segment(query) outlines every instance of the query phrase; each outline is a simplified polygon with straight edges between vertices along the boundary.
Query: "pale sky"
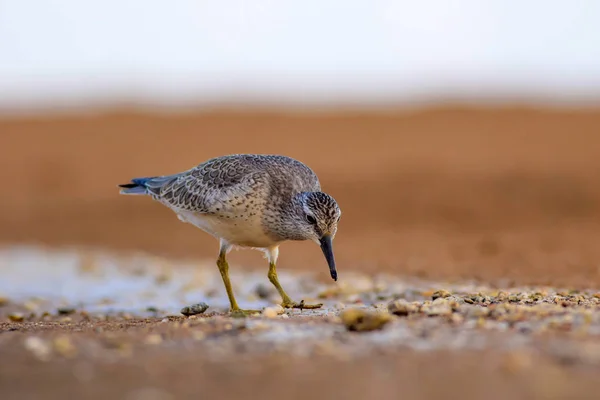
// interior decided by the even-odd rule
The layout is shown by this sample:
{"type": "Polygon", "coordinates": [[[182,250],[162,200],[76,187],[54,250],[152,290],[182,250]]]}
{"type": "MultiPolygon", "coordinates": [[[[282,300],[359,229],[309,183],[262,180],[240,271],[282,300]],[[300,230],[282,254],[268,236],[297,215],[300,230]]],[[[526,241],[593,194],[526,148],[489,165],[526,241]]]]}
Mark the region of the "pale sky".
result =
{"type": "Polygon", "coordinates": [[[600,98],[600,0],[419,0],[345,0],[325,1],[255,0],[251,1],[165,0],[0,0],[0,108],[20,108],[47,104],[56,105],[122,98],[149,103],[209,102],[235,100],[309,103],[319,101],[369,102],[391,100],[414,101],[449,97],[467,99],[507,96],[554,101],[582,100],[600,98]]]}

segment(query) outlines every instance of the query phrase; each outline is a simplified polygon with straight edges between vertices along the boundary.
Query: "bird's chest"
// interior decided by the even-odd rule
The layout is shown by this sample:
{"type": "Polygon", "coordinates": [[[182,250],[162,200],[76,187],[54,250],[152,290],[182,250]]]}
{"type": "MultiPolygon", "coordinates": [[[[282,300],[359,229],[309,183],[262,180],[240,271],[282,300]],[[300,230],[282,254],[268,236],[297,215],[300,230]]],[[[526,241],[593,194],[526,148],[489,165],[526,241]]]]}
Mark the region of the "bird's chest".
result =
{"type": "Polygon", "coordinates": [[[263,248],[272,246],[275,242],[272,238],[268,236],[262,226],[260,215],[249,216],[239,216],[235,215],[219,216],[189,212],[178,212],[179,217],[182,221],[190,223],[210,234],[218,238],[223,239],[229,243],[238,246],[263,248]]]}

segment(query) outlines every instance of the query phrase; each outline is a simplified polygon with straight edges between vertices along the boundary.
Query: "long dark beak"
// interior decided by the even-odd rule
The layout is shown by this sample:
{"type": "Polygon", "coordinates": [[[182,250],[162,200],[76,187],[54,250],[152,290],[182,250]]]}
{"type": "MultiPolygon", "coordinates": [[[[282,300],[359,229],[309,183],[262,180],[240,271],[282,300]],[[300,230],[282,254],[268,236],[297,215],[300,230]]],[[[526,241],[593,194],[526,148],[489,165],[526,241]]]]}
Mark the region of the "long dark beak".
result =
{"type": "Polygon", "coordinates": [[[320,246],[327,261],[330,270],[330,274],[333,280],[337,282],[337,274],[334,257],[332,245],[332,240],[330,235],[326,234],[320,240],[320,246]]]}

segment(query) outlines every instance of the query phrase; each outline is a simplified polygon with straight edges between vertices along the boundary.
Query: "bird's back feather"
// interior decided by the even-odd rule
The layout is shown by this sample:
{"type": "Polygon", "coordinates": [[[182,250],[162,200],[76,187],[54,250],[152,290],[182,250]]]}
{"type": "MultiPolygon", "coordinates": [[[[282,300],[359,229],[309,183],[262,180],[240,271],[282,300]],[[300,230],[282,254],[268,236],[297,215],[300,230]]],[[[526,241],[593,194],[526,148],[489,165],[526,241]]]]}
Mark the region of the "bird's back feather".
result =
{"type": "Polygon", "coordinates": [[[132,183],[121,185],[123,194],[148,194],[157,200],[174,208],[194,212],[219,214],[224,205],[235,203],[247,196],[277,189],[276,193],[264,193],[264,197],[268,195],[273,199],[288,200],[294,194],[301,191],[314,191],[320,189],[318,178],[310,168],[298,161],[288,157],[275,155],[236,154],[210,159],[189,170],[173,175],[132,179],[132,183]]]}

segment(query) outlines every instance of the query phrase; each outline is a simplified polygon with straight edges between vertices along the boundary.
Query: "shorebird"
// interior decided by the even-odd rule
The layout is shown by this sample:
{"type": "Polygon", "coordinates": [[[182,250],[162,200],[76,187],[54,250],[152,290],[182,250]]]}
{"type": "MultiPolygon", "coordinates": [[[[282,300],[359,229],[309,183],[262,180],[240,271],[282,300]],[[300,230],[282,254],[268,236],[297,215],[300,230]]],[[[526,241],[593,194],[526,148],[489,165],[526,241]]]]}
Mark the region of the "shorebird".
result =
{"type": "Polygon", "coordinates": [[[311,169],[300,161],[280,155],[235,154],[210,159],[188,170],[171,175],[135,178],[129,183],[119,185],[121,195],[147,195],[173,210],[181,221],[192,224],[219,240],[220,248],[217,263],[229,300],[231,313],[246,315],[261,311],[255,310],[244,310],[239,307],[234,295],[229,276],[229,267],[226,257],[232,248],[249,248],[264,251],[269,262],[268,278],[281,296],[283,307],[312,309],[322,307],[322,304],[306,304],[292,301],[279,283],[276,268],[280,244],[286,241],[311,240],[319,244],[327,262],[332,280],[338,280],[332,245],[341,215],[341,211],[333,197],[321,191],[319,179],[311,169]]]}

